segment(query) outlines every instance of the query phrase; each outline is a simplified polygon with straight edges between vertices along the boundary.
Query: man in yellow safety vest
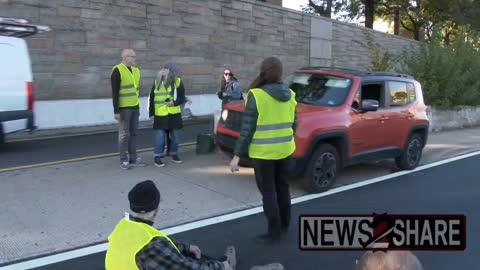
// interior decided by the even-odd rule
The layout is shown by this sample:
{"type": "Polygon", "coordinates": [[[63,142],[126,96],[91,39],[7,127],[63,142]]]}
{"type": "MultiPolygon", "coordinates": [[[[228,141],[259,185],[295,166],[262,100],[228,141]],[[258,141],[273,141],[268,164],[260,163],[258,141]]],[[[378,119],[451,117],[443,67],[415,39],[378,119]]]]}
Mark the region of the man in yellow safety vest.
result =
{"type": "Polygon", "coordinates": [[[160,193],[152,180],[146,180],[135,185],[132,190],[128,193],[128,197],[130,204],[131,213],[126,213],[126,215],[116,226],[114,230],[109,237],[109,246],[106,254],[105,263],[106,270],[114,270],[165,269],[226,270],[234,269],[236,265],[236,258],[234,246],[227,247],[224,261],[214,260],[201,255],[201,251],[198,246],[174,242],[166,235],[152,226],[157,215],[160,199],[160,193]]]}
{"type": "Polygon", "coordinates": [[[111,80],[113,105],[114,109],[114,117],[119,123],[119,136],[118,140],[120,156],[121,168],[125,169],[129,169],[134,166],[141,167],[146,165],[137,156],[136,138],[139,121],[139,108],[140,104],[139,95],[140,78],[141,76],[140,71],[136,65],[136,53],[131,49],[124,49],[121,54],[122,62],[112,68],[111,80]]]}

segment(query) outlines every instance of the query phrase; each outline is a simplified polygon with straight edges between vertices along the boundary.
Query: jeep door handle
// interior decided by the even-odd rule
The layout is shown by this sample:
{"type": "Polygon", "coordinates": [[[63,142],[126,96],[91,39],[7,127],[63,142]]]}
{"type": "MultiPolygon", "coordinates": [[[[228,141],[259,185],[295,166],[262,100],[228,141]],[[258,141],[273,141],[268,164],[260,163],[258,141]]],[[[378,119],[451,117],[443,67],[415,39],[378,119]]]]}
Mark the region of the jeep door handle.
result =
{"type": "Polygon", "coordinates": [[[381,116],[380,120],[383,121],[387,120],[390,118],[387,116],[381,116]]]}

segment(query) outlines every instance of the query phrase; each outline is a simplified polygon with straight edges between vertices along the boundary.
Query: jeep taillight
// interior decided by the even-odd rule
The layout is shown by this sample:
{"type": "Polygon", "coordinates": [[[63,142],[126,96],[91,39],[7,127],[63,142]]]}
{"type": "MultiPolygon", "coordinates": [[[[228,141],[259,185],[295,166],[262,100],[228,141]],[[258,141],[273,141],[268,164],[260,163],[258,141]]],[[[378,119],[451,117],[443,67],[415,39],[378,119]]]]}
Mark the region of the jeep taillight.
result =
{"type": "Polygon", "coordinates": [[[31,82],[27,82],[27,94],[28,110],[33,111],[34,101],[34,90],[33,83],[31,82]]]}

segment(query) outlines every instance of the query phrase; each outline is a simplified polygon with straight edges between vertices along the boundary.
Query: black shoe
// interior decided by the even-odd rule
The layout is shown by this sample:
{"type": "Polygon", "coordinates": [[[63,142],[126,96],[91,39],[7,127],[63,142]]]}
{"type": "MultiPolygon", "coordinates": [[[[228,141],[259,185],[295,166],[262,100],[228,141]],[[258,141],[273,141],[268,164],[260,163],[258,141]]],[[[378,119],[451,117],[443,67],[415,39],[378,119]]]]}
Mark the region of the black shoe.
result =
{"type": "Polygon", "coordinates": [[[265,234],[264,234],[257,236],[255,240],[257,243],[268,244],[277,242],[281,240],[281,238],[280,234],[275,234],[267,233],[265,234]]]}
{"type": "Polygon", "coordinates": [[[154,165],[158,167],[164,167],[165,165],[162,161],[160,157],[155,157],[154,160],[154,165]]]}
{"type": "Polygon", "coordinates": [[[179,155],[172,155],[172,161],[178,164],[182,163],[183,161],[177,156],[179,155]]]}

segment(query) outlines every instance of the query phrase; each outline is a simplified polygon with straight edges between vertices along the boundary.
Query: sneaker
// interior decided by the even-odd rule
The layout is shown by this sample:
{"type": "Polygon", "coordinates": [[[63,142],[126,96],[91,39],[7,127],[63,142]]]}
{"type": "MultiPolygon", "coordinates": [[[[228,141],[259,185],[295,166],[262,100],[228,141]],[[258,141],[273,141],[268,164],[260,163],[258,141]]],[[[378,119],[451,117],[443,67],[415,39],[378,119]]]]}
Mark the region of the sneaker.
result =
{"type": "Polygon", "coordinates": [[[125,170],[131,169],[131,166],[129,162],[127,161],[123,161],[122,163],[121,161],[120,167],[125,170]]]}
{"type": "Polygon", "coordinates": [[[138,158],[134,161],[130,162],[130,165],[134,167],[144,167],[147,165],[143,162],[142,162],[140,158],[138,158]]]}
{"type": "Polygon", "coordinates": [[[160,157],[155,157],[154,160],[154,165],[158,167],[164,167],[165,165],[162,161],[160,157]]]}
{"type": "Polygon", "coordinates": [[[252,270],[284,270],[284,268],[282,264],[278,263],[272,263],[270,264],[269,264],[261,266],[255,266],[249,269],[252,270]]]}
{"type": "Polygon", "coordinates": [[[233,269],[237,268],[236,267],[237,260],[236,255],[236,251],[234,247],[232,246],[228,246],[225,251],[225,255],[227,258],[226,260],[233,269]]]}
{"type": "Polygon", "coordinates": [[[179,155],[172,155],[172,161],[178,164],[183,163],[183,161],[177,156],[179,155]]]}

